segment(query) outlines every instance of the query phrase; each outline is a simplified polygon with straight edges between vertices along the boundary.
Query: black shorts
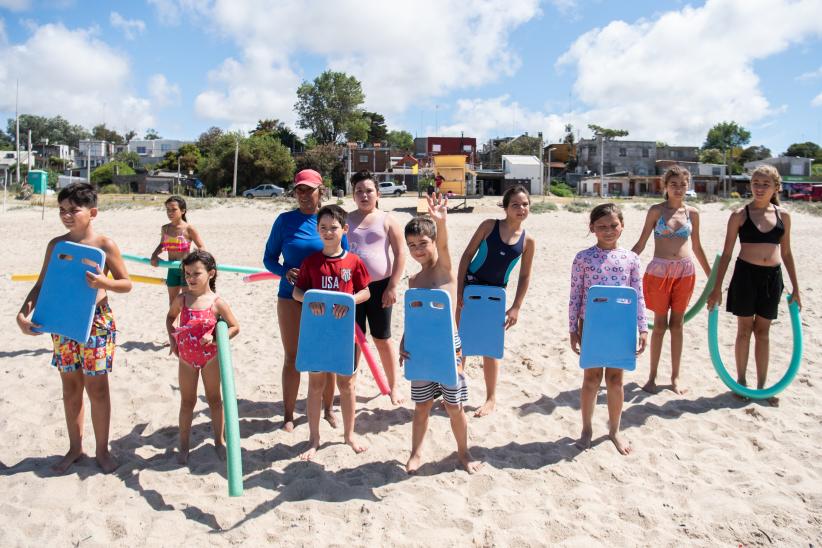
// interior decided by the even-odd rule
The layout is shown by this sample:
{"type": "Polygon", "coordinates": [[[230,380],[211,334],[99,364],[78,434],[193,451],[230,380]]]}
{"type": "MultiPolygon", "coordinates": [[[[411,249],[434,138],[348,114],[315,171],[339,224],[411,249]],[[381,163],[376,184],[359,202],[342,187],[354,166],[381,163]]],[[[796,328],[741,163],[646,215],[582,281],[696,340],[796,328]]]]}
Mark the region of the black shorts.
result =
{"type": "Polygon", "coordinates": [[[726,307],[727,311],[737,316],[747,317],[756,315],[771,320],[775,320],[784,287],[781,266],[766,266],[756,265],[737,258],[731,281],[729,286],[726,307]]]}
{"type": "Polygon", "coordinates": [[[391,326],[392,306],[385,308],[382,307],[382,301],[383,295],[390,281],[390,277],[385,279],[372,282],[368,285],[370,296],[369,300],[356,306],[356,323],[365,334],[366,332],[366,318],[368,321],[369,330],[373,338],[378,339],[387,339],[391,338],[391,326]]]}

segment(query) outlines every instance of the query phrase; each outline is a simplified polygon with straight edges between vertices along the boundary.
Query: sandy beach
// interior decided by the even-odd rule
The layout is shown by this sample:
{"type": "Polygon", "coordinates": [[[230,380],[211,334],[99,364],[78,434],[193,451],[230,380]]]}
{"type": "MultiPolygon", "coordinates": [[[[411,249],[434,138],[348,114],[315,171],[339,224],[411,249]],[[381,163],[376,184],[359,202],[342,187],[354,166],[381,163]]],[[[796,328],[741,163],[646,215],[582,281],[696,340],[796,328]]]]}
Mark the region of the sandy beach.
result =
{"type": "MultiPolygon", "coordinates": [[[[819,546],[822,542],[822,376],[822,286],[819,281],[822,217],[794,212],[792,241],[802,292],[805,350],[801,370],[776,407],[736,399],[715,375],[708,353],[706,312],[686,325],[681,381],[689,393],[679,397],[667,389],[653,395],[640,391],[649,370],[647,351],[626,379],[623,430],[635,449],[629,457],[620,456],[608,440],[604,389],[594,419],[594,448],[581,454],[572,443],[580,433],[579,392],[582,376],[568,342],[567,312],[570,266],[575,253],[596,243],[587,230],[587,210],[577,214],[564,208],[531,215],[524,226],[537,238],[534,274],[518,325],[508,333],[495,414],[477,420],[468,412],[471,449],[486,465],[473,477],[458,467],[453,438],[444,409],[433,412],[420,475],[409,477],[403,468],[410,450],[412,403],[397,407],[380,395],[366,367],[358,380],[357,431],[370,450],[358,456],[342,443],[342,432],[321,423],[323,446],[315,463],[298,460],[309,436],[303,408],[308,378],[303,378],[296,430],[283,433],[280,377],[282,349],[277,328],[275,286],[271,281],[245,285],[238,274],[219,273],[216,288],[237,314],[242,331],[232,343],[240,418],[245,491],[241,498],[228,498],[225,465],[216,458],[204,396],[196,406],[189,466],[175,463],[179,401],[176,358],[169,354],[164,324],[167,296],[163,286],[136,284],[129,294],[109,296],[118,327],[118,346],[110,383],[112,400],[111,449],[122,465],[111,475],[103,475],[92,458],[85,458],[60,477],[48,469],[68,448],[59,377],[51,364],[51,339],[24,337],[13,320],[32,283],[11,282],[10,275],[38,273],[48,240],[64,231],[55,209],[24,208],[12,201],[10,210],[0,216],[0,314],[7,328],[0,333],[0,426],[5,442],[0,453],[0,513],[6,522],[0,531],[2,546],[340,545],[539,546],[543,545],[676,546],[819,546]]],[[[219,262],[261,267],[264,245],[276,215],[290,206],[287,201],[240,200],[190,208],[187,215],[219,262]]],[[[152,207],[101,209],[94,228],[114,239],[125,254],[150,255],[166,217],[160,200],[152,207]]],[[[479,221],[502,213],[488,197],[471,212],[449,215],[450,247],[455,264],[479,221]]],[[[783,303],[771,331],[771,383],[782,376],[790,358],[791,334],[787,306],[783,303]]],[[[729,210],[716,203],[700,204],[703,245],[710,260],[720,251],[729,210]]],[[[620,246],[631,248],[639,234],[649,202],[623,201],[626,225],[620,246]]],[[[485,394],[480,358],[468,359],[469,412],[483,403],[485,394]]],[[[724,312],[720,316],[720,345],[726,364],[732,368],[736,319],[724,312]]],[[[417,197],[381,199],[403,226],[413,215],[417,197]]],[[[393,337],[398,343],[404,319],[401,306],[394,309],[393,337]]],[[[128,262],[131,273],[160,276],[166,272],[128,262]]],[[[670,372],[666,337],[659,382],[664,385],[670,372]]],[[[86,404],[85,447],[93,454],[93,434],[86,404]]],[[[400,389],[408,400],[411,386],[402,379],[400,389]]],[[[653,256],[650,244],[642,256],[643,266],[653,256]]],[[[697,295],[706,280],[698,271],[697,295]]],[[[419,268],[409,260],[408,273],[419,268]]]]}

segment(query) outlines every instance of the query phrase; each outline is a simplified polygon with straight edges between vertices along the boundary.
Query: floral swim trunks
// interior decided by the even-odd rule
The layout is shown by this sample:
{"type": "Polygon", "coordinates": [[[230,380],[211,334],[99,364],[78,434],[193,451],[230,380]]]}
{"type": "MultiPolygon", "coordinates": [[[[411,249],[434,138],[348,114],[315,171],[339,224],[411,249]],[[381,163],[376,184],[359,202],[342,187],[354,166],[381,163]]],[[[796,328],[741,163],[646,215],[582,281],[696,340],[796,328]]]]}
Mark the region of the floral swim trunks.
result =
{"type": "Polygon", "coordinates": [[[84,344],[60,335],[52,334],[54,349],[52,363],[62,374],[82,370],[83,374],[90,376],[107,374],[111,372],[116,340],[116,327],[112,311],[107,303],[96,307],[89,339],[84,344]]]}

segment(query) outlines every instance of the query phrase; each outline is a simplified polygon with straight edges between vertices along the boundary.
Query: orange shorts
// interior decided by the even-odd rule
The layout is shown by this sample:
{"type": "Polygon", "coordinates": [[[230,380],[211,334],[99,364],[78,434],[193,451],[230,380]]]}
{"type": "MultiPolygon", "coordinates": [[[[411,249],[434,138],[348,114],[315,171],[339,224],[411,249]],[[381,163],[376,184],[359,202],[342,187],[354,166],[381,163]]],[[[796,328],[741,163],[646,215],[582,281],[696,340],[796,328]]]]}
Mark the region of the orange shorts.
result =
{"type": "Polygon", "coordinates": [[[658,314],[667,314],[669,310],[680,314],[685,312],[695,287],[695,270],[694,265],[690,258],[671,260],[655,258],[647,266],[643,279],[643,292],[646,308],[658,314]]]}

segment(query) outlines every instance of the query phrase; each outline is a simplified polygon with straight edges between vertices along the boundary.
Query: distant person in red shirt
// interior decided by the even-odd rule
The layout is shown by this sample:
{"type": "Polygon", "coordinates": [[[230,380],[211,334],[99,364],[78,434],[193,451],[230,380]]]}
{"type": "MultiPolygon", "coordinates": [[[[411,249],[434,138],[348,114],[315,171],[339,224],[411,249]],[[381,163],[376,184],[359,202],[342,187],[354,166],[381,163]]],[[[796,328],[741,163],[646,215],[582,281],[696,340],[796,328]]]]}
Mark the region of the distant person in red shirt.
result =
{"type": "MultiPolygon", "coordinates": [[[[293,299],[303,303],[305,292],[311,289],[338,291],[354,295],[355,304],[365,303],[370,297],[368,286],[370,279],[366,266],[358,256],[343,249],[342,238],[347,232],[346,213],[339,205],[329,205],[321,208],[317,215],[317,227],[323,246],[323,250],[310,255],[301,264],[293,292],[293,299]]],[[[321,372],[310,372],[307,411],[310,433],[308,450],[301,455],[302,460],[312,460],[320,447],[319,425],[322,406],[322,398],[328,374],[321,372]]],[[[336,375],[336,382],[339,390],[344,429],[344,441],[358,454],[368,449],[359,443],[354,434],[356,398],[355,393],[356,370],[351,376],[336,375]]],[[[324,304],[311,302],[310,312],[321,316],[324,312],[324,304]]],[[[347,306],[334,305],[335,318],[341,318],[349,311],[347,306]]]]}
{"type": "Polygon", "coordinates": [[[439,173],[438,172],[435,178],[436,191],[439,192],[442,184],[444,180],[444,177],[439,173]]]}

